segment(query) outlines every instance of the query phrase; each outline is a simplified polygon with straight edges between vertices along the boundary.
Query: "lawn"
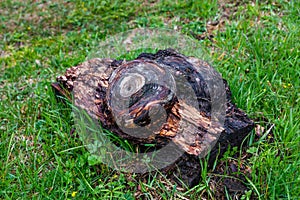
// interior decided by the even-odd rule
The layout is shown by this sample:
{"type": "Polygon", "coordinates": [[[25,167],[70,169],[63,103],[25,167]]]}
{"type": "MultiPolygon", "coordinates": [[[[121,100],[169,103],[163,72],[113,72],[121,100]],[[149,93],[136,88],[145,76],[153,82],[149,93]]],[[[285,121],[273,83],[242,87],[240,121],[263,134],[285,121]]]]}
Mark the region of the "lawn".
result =
{"type": "Polygon", "coordinates": [[[300,123],[299,119],[300,113],[300,2],[280,0],[260,1],[233,1],[229,0],[191,1],[81,1],[77,0],[61,1],[15,1],[1,0],[0,5],[0,97],[0,199],[164,199],[220,199],[222,194],[227,199],[300,199],[300,123]],[[239,167],[248,168],[249,175],[244,175],[239,168],[236,173],[246,177],[244,193],[235,192],[220,182],[228,175],[225,168],[223,174],[216,174],[213,169],[208,169],[203,165],[201,182],[193,188],[187,188],[175,185],[158,173],[147,179],[140,179],[135,175],[130,175],[113,170],[102,164],[94,161],[74,131],[71,107],[56,99],[50,85],[58,75],[64,73],[67,68],[85,61],[95,46],[109,36],[139,27],[164,28],[175,30],[193,37],[208,53],[214,66],[228,82],[233,94],[233,101],[253,119],[257,126],[247,139],[245,147],[241,150],[232,148],[215,164],[230,167],[231,162],[239,163],[239,167]]]}

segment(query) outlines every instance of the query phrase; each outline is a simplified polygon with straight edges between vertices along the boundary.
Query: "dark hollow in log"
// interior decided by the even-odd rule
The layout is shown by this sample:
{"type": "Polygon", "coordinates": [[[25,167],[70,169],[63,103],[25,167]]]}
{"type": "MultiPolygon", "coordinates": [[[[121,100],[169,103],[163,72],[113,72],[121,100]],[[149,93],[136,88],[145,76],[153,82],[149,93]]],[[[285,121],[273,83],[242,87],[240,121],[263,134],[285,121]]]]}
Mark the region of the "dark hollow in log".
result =
{"type": "MultiPolygon", "coordinates": [[[[185,56],[171,49],[157,51],[157,54],[143,53],[131,61],[119,61],[111,59],[92,59],[74,67],[69,68],[63,76],[56,77],[58,82],[52,84],[55,91],[69,98],[70,92],[76,92],[77,97],[74,101],[75,105],[83,109],[93,118],[100,120],[103,128],[107,129],[122,138],[142,147],[146,144],[155,144],[155,148],[160,148],[172,141],[185,152],[174,164],[164,169],[172,177],[179,176],[189,187],[194,185],[200,180],[200,167],[198,155],[203,151],[203,143],[217,143],[210,152],[209,164],[213,163],[217,156],[223,154],[229,146],[239,146],[243,140],[253,128],[254,124],[242,110],[238,109],[231,100],[231,93],[226,80],[222,80],[224,84],[225,101],[224,110],[224,123],[215,123],[212,127],[212,98],[207,84],[203,76],[197,69],[207,70],[210,68],[209,64],[199,59],[185,56]],[[214,137],[218,133],[221,137],[214,137]],[[177,93],[173,91],[181,91],[177,93]]],[[[213,79],[215,75],[209,74],[213,79]]]]}

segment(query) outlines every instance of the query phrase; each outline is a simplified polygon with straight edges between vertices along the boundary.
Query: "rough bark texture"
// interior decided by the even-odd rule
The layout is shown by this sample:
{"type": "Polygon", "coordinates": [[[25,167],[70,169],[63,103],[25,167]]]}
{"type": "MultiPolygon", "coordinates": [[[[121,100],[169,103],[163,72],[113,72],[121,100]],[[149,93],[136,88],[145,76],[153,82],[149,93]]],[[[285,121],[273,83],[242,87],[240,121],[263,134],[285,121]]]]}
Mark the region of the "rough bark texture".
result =
{"type": "Polygon", "coordinates": [[[218,140],[210,154],[210,165],[215,160],[216,156],[225,152],[228,146],[239,146],[244,138],[253,128],[254,124],[243,111],[239,109],[232,103],[230,90],[226,81],[224,80],[226,96],[226,112],[224,125],[217,123],[211,127],[211,98],[205,81],[197,69],[209,69],[209,65],[205,62],[198,59],[182,55],[171,49],[159,51],[155,54],[144,53],[132,61],[118,61],[111,59],[93,59],[85,62],[80,65],[67,69],[65,75],[57,77],[58,83],[52,83],[54,90],[71,99],[70,92],[75,92],[77,96],[74,101],[75,105],[80,107],[87,111],[90,116],[101,121],[103,127],[111,131],[120,137],[140,146],[151,143],[160,148],[171,140],[186,152],[175,164],[165,169],[174,178],[174,173],[190,186],[196,185],[200,178],[200,167],[198,155],[203,151],[202,145],[204,140],[211,142],[218,140]],[[183,97],[177,96],[169,89],[172,85],[154,84],[145,84],[152,81],[153,77],[160,79],[168,79],[168,70],[175,70],[174,79],[184,77],[189,87],[191,87],[197,99],[197,106],[191,105],[189,101],[183,101],[183,97]],[[133,132],[140,127],[146,127],[151,123],[149,130],[150,134],[143,135],[135,138],[133,134],[124,133],[129,131],[133,132]],[[158,116],[163,115],[157,107],[163,107],[166,112],[166,118],[162,120],[152,121],[149,118],[150,113],[154,113],[158,116]],[[132,69],[135,69],[142,64],[146,67],[144,71],[138,72],[132,72],[130,76],[124,80],[124,76],[132,69]],[[207,133],[209,128],[211,133],[221,133],[219,138],[215,138],[207,133]],[[182,121],[189,126],[183,131],[179,131],[182,121]],[[113,105],[114,98],[123,99],[118,106],[113,105]],[[130,106],[125,113],[123,103],[130,106]],[[123,128],[118,127],[117,123],[125,124],[123,128]],[[134,81],[134,86],[127,86],[134,81]],[[121,117],[115,118],[113,113],[121,117]],[[151,71],[150,76],[147,71],[151,71]]]}

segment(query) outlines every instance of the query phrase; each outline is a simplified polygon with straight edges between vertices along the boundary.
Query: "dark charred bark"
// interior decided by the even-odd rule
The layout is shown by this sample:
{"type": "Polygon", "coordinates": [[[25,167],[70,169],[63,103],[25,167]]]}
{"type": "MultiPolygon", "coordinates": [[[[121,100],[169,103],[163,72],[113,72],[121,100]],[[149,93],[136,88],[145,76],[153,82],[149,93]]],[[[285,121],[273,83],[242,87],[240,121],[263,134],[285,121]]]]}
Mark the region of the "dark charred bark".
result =
{"type": "Polygon", "coordinates": [[[209,71],[211,67],[205,62],[198,59],[182,55],[170,49],[159,51],[155,54],[143,53],[132,61],[118,61],[110,59],[92,59],[72,68],[68,69],[64,75],[57,78],[58,83],[51,84],[55,90],[70,99],[69,93],[76,91],[77,97],[73,103],[86,111],[92,118],[100,120],[103,128],[110,130],[121,138],[129,141],[143,149],[143,144],[155,144],[155,148],[160,148],[172,141],[185,151],[184,155],[173,165],[164,170],[171,172],[172,171],[191,187],[199,181],[200,173],[199,155],[204,151],[202,147],[203,142],[212,143],[217,139],[217,143],[210,152],[209,165],[213,163],[217,156],[223,154],[229,146],[240,146],[243,140],[253,128],[254,124],[243,111],[239,109],[232,103],[230,90],[226,81],[224,80],[225,89],[224,123],[216,123],[212,127],[212,98],[205,78],[199,71],[203,71],[213,79],[215,75],[209,71]],[[177,83],[184,79],[180,86],[184,92],[186,88],[191,88],[191,92],[182,95],[173,93],[173,82],[168,82],[169,78],[177,83]],[[139,134],[140,127],[147,129],[147,134],[135,138],[135,131],[139,134]],[[184,132],[179,131],[183,122],[187,127],[184,132]],[[163,84],[159,84],[152,80],[164,80],[163,84]],[[165,116],[161,118],[151,118],[150,115],[155,116],[165,116]],[[196,96],[196,100],[192,102],[192,93],[196,96]],[[142,65],[144,70],[135,70],[142,65]],[[125,124],[122,129],[116,124],[125,124]],[[220,138],[213,137],[220,133],[220,138]],[[165,113],[161,112],[159,108],[163,108],[165,113]],[[208,136],[209,130],[214,134],[208,136]],[[119,102],[114,104],[115,100],[119,102]],[[128,108],[125,112],[124,108],[128,108]]]}

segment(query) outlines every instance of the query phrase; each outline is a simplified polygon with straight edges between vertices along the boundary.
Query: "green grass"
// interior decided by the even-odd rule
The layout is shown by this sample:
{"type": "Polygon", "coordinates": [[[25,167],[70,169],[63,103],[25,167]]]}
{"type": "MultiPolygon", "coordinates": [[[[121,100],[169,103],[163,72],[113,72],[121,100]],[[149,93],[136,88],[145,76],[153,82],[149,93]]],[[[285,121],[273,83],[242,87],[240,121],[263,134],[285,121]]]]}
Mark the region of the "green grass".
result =
{"type": "MultiPolygon", "coordinates": [[[[183,197],[196,199],[205,194],[211,199],[215,198],[215,192],[210,187],[210,176],[214,173],[203,166],[202,181],[194,188],[183,192],[156,173],[152,178],[142,182],[135,178],[112,170],[101,164],[96,164],[78,138],[71,135],[73,124],[70,108],[62,103],[57,103],[50,86],[56,76],[63,73],[65,69],[84,61],[96,43],[101,41],[107,36],[138,27],[157,27],[172,28],[177,27],[181,32],[199,34],[206,30],[206,22],[220,19],[223,11],[222,7],[230,10],[230,16],[222,31],[213,31],[214,38],[199,41],[209,52],[214,65],[227,81],[231,87],[234,102],[261,126],[268,127],[273,124],[272,134],[258,140],[247,140],[248,153],[252,155],[245,163],[251,170],[251,176],[246,183],[252,196],[261,199],[299,199],[300,170],[300,121],[300,88],[300,42],[300,5],[298,1],[273,0],[259,3],[243,1],[238,5],[225,1],[190,2],[176,1],[153,1],[149,3],[132,1],[115,1],[108,3],[97,1],[45,1],[32,3],[5,0],[0,2],[0,118],[0,199],[85,199],[89,198],[110,199],[133,199],[137,197],[170,199],[183,197]]],[[[224,160],[232,159],[233,155],[227,154],[224,160]]]]}

